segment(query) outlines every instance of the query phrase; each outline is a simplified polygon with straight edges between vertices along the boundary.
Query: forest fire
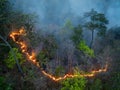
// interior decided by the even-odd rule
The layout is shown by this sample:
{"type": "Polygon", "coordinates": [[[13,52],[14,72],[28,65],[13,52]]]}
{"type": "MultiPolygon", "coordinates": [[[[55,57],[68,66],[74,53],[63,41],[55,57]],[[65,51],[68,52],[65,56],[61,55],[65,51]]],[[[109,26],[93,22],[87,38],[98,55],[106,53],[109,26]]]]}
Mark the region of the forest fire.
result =
{"type": "Polygon", "coordinates": [[[77,75],[73,74],[67,74],[62,77],[61,77],[55,78],[57,77],[50,75],[52,74],[49,74],[44,71],[42,71],[42,73],[50,78],[55,81],[63,80],[67,78],[81,77],[92,77],[96,75],[97,73],[106,72],[107,70],[108,65],[106,64],[105,68],[104,69],[94,70],[87,74],[81,74],[79,75],[75,74],[77,75]]]}
{"type": "MultiPolygon", "coordinates": [[[[13,40],[13,41],[19,45],[22,52],[23,53],[25,54],[28,60],[29,60],[38,67],[41,68],[39,64],[39,62],[37,62],[36,57],[36,53],[33,51],[29,53],[27,49],[28,49],[28,48],[27,44],[23,41],[17,39],[17,37],[19,37],[26,34],[24,28],[21,28],[19,31],[11,32],[10,36],[13,40]]],[[[62,77],[56,77],[48,73],[43,70],[42,71],[43,74],[53,80],[56,81],[62,80],[67,78],[80,77],[92,77],[96,75],[97,73],[106,72],[108,67],[108,64],[105,64],[107,65],[103,68],[98,70],[94,70],[90,72],[87,74],[81,74],[79,75],[75,74],[77,75],[73,74],[67,74],[62,77]]]]}

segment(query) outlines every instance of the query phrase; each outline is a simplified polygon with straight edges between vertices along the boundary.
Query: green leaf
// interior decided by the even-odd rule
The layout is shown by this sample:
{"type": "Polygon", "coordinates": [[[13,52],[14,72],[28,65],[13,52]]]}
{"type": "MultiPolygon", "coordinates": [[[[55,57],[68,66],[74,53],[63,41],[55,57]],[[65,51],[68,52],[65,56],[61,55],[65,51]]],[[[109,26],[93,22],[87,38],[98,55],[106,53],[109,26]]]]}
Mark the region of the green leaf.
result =
{"type": "Polygon", "coordinates": [[[80,50],[85,54],[91,57],[95,57],[94,52],[93,50],[88,47],[85,43],[85,41],[81,41],[78,46],[79,51],[80,50]]]}
{"type": "MultiPolygon", "coordinates": [[[[12,50],[10,50],[8,56],[5,61],[6,64],[8,68],[13,69],[16,63],[15,58],[14,60],[14,56],[12,50]]],[[[13,48],[13,50],[16,56],[19,61],[20,64],[23,64],[25,61],[23,58],[22,54],[18,52],[18,49],[17,48],[13,48]]]]}
{"type": "Polygon", "coordinates": [[[81,78],[69,78],[63,81],[62,82],[63,88],[62,86],[61,90],[84,90],[86,85],[86,81],[87,82],[85,78],[83,77],[79,77],[81,78]]]}

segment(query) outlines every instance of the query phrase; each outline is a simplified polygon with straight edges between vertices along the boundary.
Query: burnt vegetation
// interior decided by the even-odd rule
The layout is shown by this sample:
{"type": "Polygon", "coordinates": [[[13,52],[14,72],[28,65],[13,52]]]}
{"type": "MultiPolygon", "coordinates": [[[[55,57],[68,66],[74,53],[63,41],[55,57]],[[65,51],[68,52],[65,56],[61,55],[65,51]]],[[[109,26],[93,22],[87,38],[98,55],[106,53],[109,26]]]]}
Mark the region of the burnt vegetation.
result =
{"type": "MultiPolygon", "coordinates": [[[[79,23],[72,22],[75,20],[66,19],[65,21],[65,16],[61,17],[61,21],[57,21],[55,17],[54,19],[54,23],[50,24],[50,20],[44,27],[40,28],[36,28],[37,18],[39,18],[32,14],[26,14],[20,11],[14,10],[11,4],[8,0],[0,0],[0,90],[120,90],[120,66],[119,68],[120,62],[120,26],[108,27],[109,21],[105,15],[105,14],[99,12],[93,9],[92,9],[83,15],[84,20],[81,17],[81,22],[78,17],[79,23]],[[21,49],[9,36],[12,31],[17,31],[23,27],[25,31],[25,35],[21,36],[17,35],[15,40],[25,42],[27,46],[27,52],[31,53],[33,50],[36,54],[35,56],[41,68],[36,67],[36,66],[27,60],[26,56],[22,53],[21,49]],[[94,70],[98,70],[101,68],[105,68],[106,63],[108,66],[106,72],[99,73],[92,77],[81,77],[69,78],[56,82],[45,76],[40,70],[43,70],[57,77],[63,76],[68,73],[72,74],[76,74],[78,75],[82,73],[88,73],[94,70]],[[61,26],[62,19],[64,20],[63,24],[61,26]],[[60,24],[55,24],[57,22],[60,24]]],[[[49,16],[46,13],[46,18],[50,18],[53,16],[49,16]]],[[[50,14],[52,10],[49,10],[50,14]]],[[[67,14],[64,15],[67,16],[67,14]]],[[[44,23],[45,24],[46,20],[44,23]]]]}

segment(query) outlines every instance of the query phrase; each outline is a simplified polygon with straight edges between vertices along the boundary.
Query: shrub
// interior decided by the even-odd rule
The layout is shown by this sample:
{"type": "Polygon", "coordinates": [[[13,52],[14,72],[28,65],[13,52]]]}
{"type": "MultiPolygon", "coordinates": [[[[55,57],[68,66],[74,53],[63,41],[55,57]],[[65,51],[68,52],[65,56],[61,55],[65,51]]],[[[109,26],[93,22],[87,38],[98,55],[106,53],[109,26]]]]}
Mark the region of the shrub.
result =
{"type": "Polygon", "coordinates": [[[16,55],[16,57],[20,64],[22,64],[26,61],[23,59],[23,57],[21,53],[20,54],[17,48],[12,48],[14,49],[10,50],[7,58],[5,61],[6,64],[8,68],[13,69],[16,63],[15,57],[16,55]],[[13,50],[13,51],[12,52],[12,50],[13,50]],[[13,52],[14,52],[14,53],[13,54],[13,52]],[[15,53],[15,56],[14,55],[15,53]]]}

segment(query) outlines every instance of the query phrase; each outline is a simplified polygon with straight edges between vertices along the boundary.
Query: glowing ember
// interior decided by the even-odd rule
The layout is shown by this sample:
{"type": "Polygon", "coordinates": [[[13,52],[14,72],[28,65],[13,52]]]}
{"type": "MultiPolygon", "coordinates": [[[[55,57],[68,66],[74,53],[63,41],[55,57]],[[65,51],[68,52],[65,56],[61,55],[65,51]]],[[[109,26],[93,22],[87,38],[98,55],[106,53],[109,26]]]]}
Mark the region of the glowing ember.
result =
{"type": "MultiPolygon", "coordinates": [[[[22,27],[19,31],[14,31],[16,32],[13,31],[10,35],[10,36],[13,40],[13,41],[19,45],[22,52],[23,53],[25,54],[28,60],[32,61],[32,63],[36,65],[38,67],[40,67],[39,62],[37,62],[36,57],[35,51],[34,53],[32,50],[31,54],[27,51],[28,47],[26,43],[15,39],[18,39],[16,38],[26,34],[25,31],[26,30],[22,27]]],[[[56,81],[62,80],[67,78],[80,77],[92,77],[96,75],[97,73],[106,72],[108,67],[107,63],[104,69],[94,70],[92,71],[88,74],[83,74],[77,75],[71,74],[67,74],[62,77],[56,77],[48,73],[43,70],[42,71],[43,74],[53,80],[56,81]]]]}

